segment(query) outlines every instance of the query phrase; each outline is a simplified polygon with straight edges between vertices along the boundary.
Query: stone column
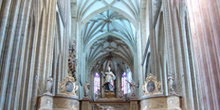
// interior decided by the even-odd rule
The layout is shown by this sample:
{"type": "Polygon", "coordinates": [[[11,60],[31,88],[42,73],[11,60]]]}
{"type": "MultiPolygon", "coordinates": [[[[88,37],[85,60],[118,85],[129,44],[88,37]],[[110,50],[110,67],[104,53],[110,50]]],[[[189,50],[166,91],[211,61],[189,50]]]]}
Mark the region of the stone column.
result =
{"type": "Polygon", "coordinates": [[[220,44],[220,37],[219,39],[220,33],[220,1],[218,0],[186,0],[187,2],[187,6],[189,13],[189,18],[191,31],[192,35],[192,40],[191,38],[193,44],[192,46],[192,50],[194,50],[194,54],[195,56],[193,62],[194,63],[196,68],[195,70],[196,74],[193,75],[193,77],[198,78],[196,83],[194,85],[198,85],[197,92],[194,92],[194,94],[198,94],[197,100],[200,100],[196,103],[199,104],[198,110],[218,110],[220,107],[220,79],[220,48],[219,50],[220,44]]]}
{"type": "MultiPolygon", "coordinates": [[[[9,13],[10,15],[10,9],[12,5],[12,0],[6,0],[1,0],[1,7],[0,7],[2,11],[1,12],[1,19],[0,34],[0,50],[4,49],[3,48],[3,46],[6,34],[6,28],[7,30],[6,26],[8,25],[9,15],[10,17],[9,13]],[[2,3],[4,1],[3,5],[2,3]]],[[[2,51],[0,51],[0,56],[2,55],[2,51]]]]}
{"type": "Polygon", "coordinates": [[[44,93],[45,90],[46,80],[51,74],[52,70],[53,48],[54,44],[55,28],[56,10],[56,6],[57,0],[46,0],[48,1],[42,0],[38,0],[36,5],[37,5],[36,10],[37,20],[36,25],[37,30],[35,34],[37,38],[37,42],[35,46],[37,47],[35,51],[36,53],[35,59],[35,64],[31,65],[31,69],[30,73],[36,73],[34,74],[30,74],[30,78],[28,82],[29,83],[28,88],[28,92],[26,104],[26,109],[34,109],[34,105],[37,101],[34,96],[44,93]],[[32,77],[37,75],[37,78],[32,77]]]}
{"type": "Polygon", "coordinates": [[[152,74],[154,74],[157,78],[157,79],[161,81],[163,85],[162,84],[162,88],[164,91],[164,95],[166,95],[168,94],[167,89],[167,75],[168,70],[170,71],[174,71],[172,70],[167,68],[171,68],[174,69],[175,64],[172,63],[174,59],[172,53],[174,49],[172,46],[173,46],[172,35],[170,34],[172,30],[170,28],[169,30],[165,28],[169,28],[171,27],[166,27],[168,22],[166,18],[169,17],[165,11],[164,1],[160,0],[150,0],[148,1],[149,7],[148,11],[149,10],[150,30],[150,51],[151,51],[150,55],[152,62],[151,61],[152,65],[151,67],[152,69],[152,74]],[[166,46],[170,46],[169,48],[166,46]],[[169,63],[171,62],[172,64],[169,63]]]}
{"type": "Polygon", "coordinates": [[[184,39],[188,36],[184,36],[185,31],[185,27],[183,23],[184,19],[185,18],[181,16],[184,16],[186,11],[186,6],[185,2],[180,0],[176,1],[169,0],[165,0],[164,2],[163,0],[164,8],[165,29],[167,29],[165,32],[168,39],[167,42],[168,48],[167,46],[168,52],[168,63],[169,61],[168,68],[168,75],[174,77],[176,85],[175,86],[176,92],[182,96],[183,96],[183,103],[185,108],[182,109],[194,109],[194,102],[192,84],[192,80],[190,70],[189,66],[188,68],[190,58],[185,56],[189,55],[188,54],[188,52],[192,52],[192,50],[187,50],[186,52],[187,45],[183,44],[186,43],[190,46],[190,42],[183,42],[185,41],[184,39]]]}

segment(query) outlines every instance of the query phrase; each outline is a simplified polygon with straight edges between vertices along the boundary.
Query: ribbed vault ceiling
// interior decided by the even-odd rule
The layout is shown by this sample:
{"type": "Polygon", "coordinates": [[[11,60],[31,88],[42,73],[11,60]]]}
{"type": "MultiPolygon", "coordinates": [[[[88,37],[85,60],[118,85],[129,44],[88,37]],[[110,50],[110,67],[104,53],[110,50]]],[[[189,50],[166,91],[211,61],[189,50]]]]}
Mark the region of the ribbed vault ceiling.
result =
{"type": "Polygon", "coordinates": [[[136,34],[136,30],[132,24],[124,17],[120,14],[116,12],[111,10],[107,10],[107,11],[101,13],[95,16],[86,23],[82,31],[83,40],[86,48],[92,45],[90,44],[95,42],[93,41],[97,41],[99,38],[108,36],[110,36],[108,35],[117,37],[121,39],[125,42],[134,50],[135,44],[136,34]]]}
{"type": "Polygon", "coordinates": [[[77,0],[77,9],[78,17],[82,22],[86,22],[92,17],[98,13],[100,13],[107,10],[113,10],[118,12],[122,14],[128,18],[129,20],[130,21],[134,23],[138,18],[140,14],[140,0],[77,0]]]}
{"type": "MultiPolygon", "coordinates": [[[[78,19],[80,19],[83,26],[81,33],[82,38],[83,36],[84,51],[88,53],[86,57],[87,61],[87,64],[91,66],[110,56],[114,59],[118,59],[119,58],[129,66],[131,67],[133,64],[134,52],[136,52],[136,43],[137,33],[136,26],[139,16],[139,0],[77,0],[77,7],[78,19]]],[[[112,62],[115,63],[117,62],[112,62]]]]}
{"type": "Polygon", "coordinates": [[[133,63],[133,55],[131,51],[127,45],[121,40],[117,38],[110,36],[103,38],[99,40],[92,45],[88,54],[87,53],[88,64],[90,64],[98,62],[103,59],[106,59],[107,57],[111,57],[115,59],[118,58],[125,62],[127,65],[131,66],[133,63]]]}

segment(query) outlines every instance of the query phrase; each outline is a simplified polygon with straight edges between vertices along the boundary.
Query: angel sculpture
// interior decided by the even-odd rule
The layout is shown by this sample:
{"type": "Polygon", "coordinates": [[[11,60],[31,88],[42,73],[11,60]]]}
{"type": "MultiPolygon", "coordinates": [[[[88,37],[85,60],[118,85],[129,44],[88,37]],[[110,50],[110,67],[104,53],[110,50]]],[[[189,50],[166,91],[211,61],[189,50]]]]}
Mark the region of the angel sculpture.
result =
{"type": "Polygon", "coordinates": [[[90,88],[90,85],[87,80],[86,83],[84,85],[84,96],[87,97],[88,97],[89,92],[90,88]]]}

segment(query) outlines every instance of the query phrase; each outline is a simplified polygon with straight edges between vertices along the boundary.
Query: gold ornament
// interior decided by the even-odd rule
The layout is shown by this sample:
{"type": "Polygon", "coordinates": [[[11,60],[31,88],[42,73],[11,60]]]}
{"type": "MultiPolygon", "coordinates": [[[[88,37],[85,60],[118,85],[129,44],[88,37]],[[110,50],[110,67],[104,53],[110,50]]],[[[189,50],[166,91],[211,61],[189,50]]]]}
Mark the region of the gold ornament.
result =
{"type": "Polygon", "coordinates": [[[59,89],[61,94],[66,94],[70,96],[78,96],[76,95],[77,93],[77,89],[78,91],[79,87],[76,83],[76,81],[74,77],[65,77],[62,83],[61,81],[59,84],[59,89]]]}
{"type": "Polygon", "coordinates": [[[151,75],[153,74],[148,74],[150,75],[146,78],[144,85],[142,87],[144,94],[144,96],[149,95],[155,94],[159,94],[163,91],[160,90],[161,86],[161,82],[159,80],[158,82],[156,76],[151,75]]]}

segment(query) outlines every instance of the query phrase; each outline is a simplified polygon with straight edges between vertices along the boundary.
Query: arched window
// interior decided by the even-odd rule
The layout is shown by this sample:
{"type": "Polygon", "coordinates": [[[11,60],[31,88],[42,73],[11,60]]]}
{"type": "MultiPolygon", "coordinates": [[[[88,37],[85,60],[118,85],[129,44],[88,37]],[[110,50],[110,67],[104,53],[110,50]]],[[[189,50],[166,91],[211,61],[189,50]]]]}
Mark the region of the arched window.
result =
{"type": "Polygon", "coordinates": [[[97,90],[100,90],[100,77],[99,73],[96,72],[94,76],[94,92],[95,94],[99,91],[97,90]]]}
{"type": "Polygon", "coordinates": [[[124,92],[124,94],[127,94],[128,92],[128,82],[126,81],[127,79],[127,75],[125,71],[122,75],[122,81],[121,79],[122,85],[122,89],[124,92]]]}
{"type": "MultiPolygon", "coordinates": [[[[132,74],[130,70],[129,70],[127,74],[127,79],[130,83],[132,80],[132,74]]],[[[127,93],[130,93],[130,84],[128,82],[128,87],[127,85],[128,89],[127,93]]]]}

